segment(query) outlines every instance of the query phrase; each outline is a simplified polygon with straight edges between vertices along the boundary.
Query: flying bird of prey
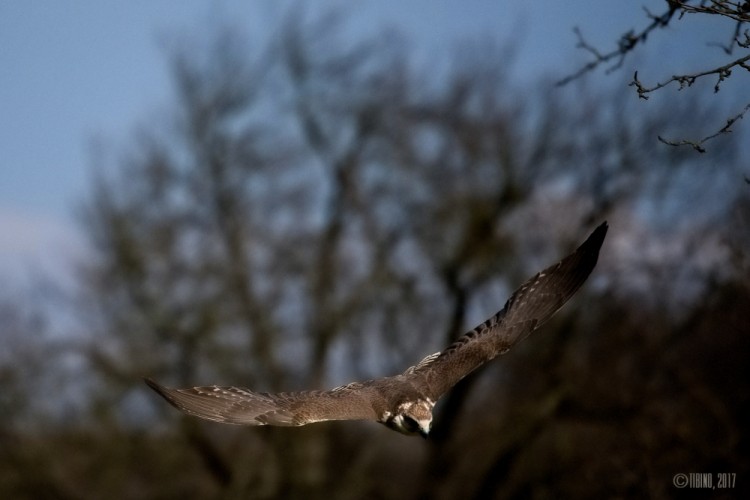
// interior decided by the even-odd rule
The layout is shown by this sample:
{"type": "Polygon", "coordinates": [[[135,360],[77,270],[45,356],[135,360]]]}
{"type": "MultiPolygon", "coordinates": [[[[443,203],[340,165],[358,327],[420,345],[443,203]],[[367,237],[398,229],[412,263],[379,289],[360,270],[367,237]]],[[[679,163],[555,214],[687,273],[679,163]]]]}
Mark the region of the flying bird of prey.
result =
{"type": "Polygon", "coordinates": [[[355,382],[326,391],[308,391],[271,394],[232,386],[209,386],[180,389],[167,388],[147,378],[146,383],[175,407],[190,415],[217,422],[244,425],[299,426],[327,420],[374,420],[404,434],[427,436],[431,428],[433,408],[437,400],[458,382],[481,365],[506,352],[547,320],[570,299],[585,281],[594,268],[608,227],[606,222],[599,226],[577,250],[558,263],[536,274],[513,293],[502,310],[460,338],[441,352],[430,355],[400,374],[363,382],[355,382]]]}

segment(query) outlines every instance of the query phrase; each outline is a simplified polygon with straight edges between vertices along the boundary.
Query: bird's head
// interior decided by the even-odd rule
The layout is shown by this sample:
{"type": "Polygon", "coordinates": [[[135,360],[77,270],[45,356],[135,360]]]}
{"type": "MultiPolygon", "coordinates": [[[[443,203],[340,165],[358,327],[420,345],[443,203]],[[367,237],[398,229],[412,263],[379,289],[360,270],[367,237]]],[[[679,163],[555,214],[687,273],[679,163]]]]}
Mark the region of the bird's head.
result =
{"type": "Polygon", "coordinates": [[[392,415],[386,420],[385,424],[390,428],[406,435],[420,435],[427,439],[432,423],[432,410],[435,404],[429,400],[420,399],[415,401],[408,401],[400,404],[392,415]]]}

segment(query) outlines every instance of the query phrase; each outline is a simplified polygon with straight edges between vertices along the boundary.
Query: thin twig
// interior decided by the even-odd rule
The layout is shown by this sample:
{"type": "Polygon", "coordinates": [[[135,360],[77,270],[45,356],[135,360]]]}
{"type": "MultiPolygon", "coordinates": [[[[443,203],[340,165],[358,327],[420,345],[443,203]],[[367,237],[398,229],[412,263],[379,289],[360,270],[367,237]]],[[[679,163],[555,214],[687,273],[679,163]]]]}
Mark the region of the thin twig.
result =
{"type": "Polygon", "coordinates": [[[556,82],[556,86],[561,86],[565,85],[598,67],[600,64],[605,63],[619,57],[619,59],[605,71],[609,73],[621,67],[628,53],[635,49],[638,45],[644,43],[651,32],[657,28],[663,28],[667,26],[677,9],[670,2],[670,7],[668,11],[660,15],[655,15],[644,8],[648,16],[652,21],[644,30],[636,34],[634,30],[630,30],[621,37],[618,43],[618,47],[609,53],[603,54],[585,40],[580,29],[576,26],[573,30],[578,39],[577,48],[580,48],[590,53],[594,56],[593,60],[587,63],[575,72],[556,82]]]}
{"type": "Polygon", "coordinates": [[[639,97],[643,99],[649,99],[648,93],[658,90],[668,85],[673,82],[677,82],[680,86],[678,90],[682,90],[683,88],[692,86],[698,78],[714,74],[718,75],[718,79],[714,87],[714,93],[719,92],[721,83],[729,77],[734,67],[740,67],[746,70],[750,71],[750,66],[747,61],[750,61],[750,55],[741,58],[719,67],[699,73],[684,75],[676,75],[663,82],[658,83],[652,87],[645,87],[638,79],[638,71],[634,73],[633,81],[628,85],[636,87],[639,97]]]}
{"type": "Polygon", "coordinates": [[[750,103],[748,103],[741,112],[733,117],[729,118],[724,126],[716,132],[697,141],[686,140],[674,141],[665,139],[661,136],[657,136],[659,141],[670,146],[682,146],[686,145],[690,146],[697,151],[704,154],[706,150],[703,146],[704,143],[715,138],[720,135],[732,132],[731,128],[735,122],[743,118],[750,108],[750,103]]]}
{"type": "Polygon", "coordinates": [[[706,14],[717,15],[731,19],[740,22],[745,22],[750,21],[750,12],[744,9],[748,2],[741,5],[737,3],[722,1],[712,1],[710,6],[706,6],[702,4],[697,6],[692,6],[686,3],[680,3],[679,6],[681,10],[680,18],[686,14],[706,14]]]}

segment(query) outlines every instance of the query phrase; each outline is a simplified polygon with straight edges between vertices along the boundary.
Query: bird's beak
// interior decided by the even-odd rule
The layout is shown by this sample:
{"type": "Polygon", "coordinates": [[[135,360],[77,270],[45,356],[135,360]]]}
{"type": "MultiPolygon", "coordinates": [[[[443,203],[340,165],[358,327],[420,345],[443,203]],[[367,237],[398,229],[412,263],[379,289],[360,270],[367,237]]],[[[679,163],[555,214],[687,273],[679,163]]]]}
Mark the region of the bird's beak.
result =
{"type": "Polygon", "coordinates": [[[427,429],[423,428],[420,427],[419,431],[419,435],[423,438],[426,439],[429,437],[429,433],[430,429],[428,427],[427,429]]]}

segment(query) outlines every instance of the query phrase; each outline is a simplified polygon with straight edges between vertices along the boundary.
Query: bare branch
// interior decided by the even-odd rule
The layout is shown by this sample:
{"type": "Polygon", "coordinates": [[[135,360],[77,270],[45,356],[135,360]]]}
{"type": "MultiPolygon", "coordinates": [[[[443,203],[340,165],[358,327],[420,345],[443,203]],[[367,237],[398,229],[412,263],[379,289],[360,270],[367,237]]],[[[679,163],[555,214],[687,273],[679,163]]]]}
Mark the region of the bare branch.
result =
{"type": "MultiPolygon", "coordinates": [[[[649,33],[659,27],[666,27],[674,17],[675,13],[679,13],[678,20],[687,14],[708,14],[715,15],[735,21],[731,37],[728,43],[712,43],[708,45],[718,47],[727,55],[732,55],[736,46],[742,49],[750,49],[750,31],[743,29],[744,23],[750,21],[750,1],[704,0],[699,1],[681,0],[667,0],[668,10],[658,16],[643,8],[651,22],[640,33],[630,30],[621,37],[615,50],[604,54],[585,40],[579,28],[573,29],[578,39],[577,47],[591,54],[594,58],[578,70],[557,82],[558,87],[564,85],[610,61],[617,61],[606,70],[606,74],[621,67],[627,55],[636,47],[645,43],[649,33]]],[[[750,71],[750,55],[746,55],[723,65],[697,73],[677,75],[649,87],[640,82],[637,70],[629,86],[635,87],[640,99],[648,99],[650,93],[661,89],[675,82],[679,84],[678,90],[691,86],[700,78],[715,74],[717,78],[713,88],[715,93],[720,91],[722,83],[730,77],[734,68],[741,68],[750,71]]],[[[729,132],[735,121],[743,117],[747,110],[747,106],[741,113],[727,120],[727,124],[714,134],[709,135],[698,141],[692,140],[667,140],[660,136],[657,138],[663,143],[675,146],[688,145],[700,152],[706,152],[703,143],[720,135],[729,132]]]]}
{"type": "Polygon", "coordinates": [[[696,80],[702,77],[714,74],[719,76],[714,87],[714,93],[719,92],[721,83],[731,76],[732,68],[736,67],[740,67],[750,72],[750,66],[747,61],[750,61],[750,55],[741,58],[722,66],[698,73],[681,75],[675,75],[663,82],[658,83],[652,87],[645,87],[638,79],[638,71],[634,73],[633,81],[628,85],[636,87],[639,97],[643,99],[649,99],[647,94],[660,89],[668,85],[673,82],[677,82],[680,86],[678,90],[682,90],[683,88],[692,86],[696,80]]]}
{"type": "Polygon", "coordinates": [[[727,133],[731,133],[731,128],[737,120],[741,120],[750,108],[750,103],[748,103],[741,112],[733,117],[729,118],[724,126],[716,132],[697,141],[685,140],[674,141],[665,139],[659,135],[658,138],[659,141],[665,144],[673,146],[680,146],[687,145],[692,147],[697,151],[704,154],[706,150],[703,146],[704,143],[721,135],[727,133]]]}
{"type": "Polygon", "coordinates": [[[713,0],[708,7],[702,1],[700,5],[694,6],[690,5],[686,2],[679,2],[679,8],[681,11],[680,18],[686,14],[694,14],[698,13],[703,14],[719,15],[740,22],[745,22],[750,21],[750,3],[746,1],[742,4],[728,1],[719,1],[713,0]]]}
{"type": "Polygon", "coordinates": [[[560,86],[565,85],[587,73],[597,68],[601,64],[617,59],[615,63],[606,70],[607,74],[621,67],[627,55],[639,45],[646,41],[648,36],[654,29],[666,27],[669,23],[676,11],[676,7],[671,3],[668,11],[660,15],[655,15],[644,8],[651,22],[645,29],[638,33],[633,30],[628,31],[620,38],[617,48],[609,53],[603,54],[586,41],[578,27],[573,28],[578,40],[576,47],[590,52],[595,58],[575,72],[558,81],[555,85],[560,86]]]}

